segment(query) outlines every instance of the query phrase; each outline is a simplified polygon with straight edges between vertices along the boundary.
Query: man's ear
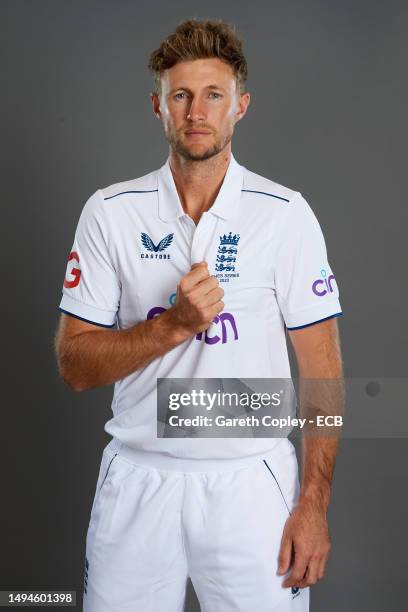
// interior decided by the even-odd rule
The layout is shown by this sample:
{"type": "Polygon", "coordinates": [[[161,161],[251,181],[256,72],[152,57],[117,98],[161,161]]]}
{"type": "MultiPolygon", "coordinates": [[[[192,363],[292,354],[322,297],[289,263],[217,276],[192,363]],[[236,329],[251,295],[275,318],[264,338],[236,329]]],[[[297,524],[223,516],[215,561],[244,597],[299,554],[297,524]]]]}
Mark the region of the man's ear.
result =
{"type": "Polygon", "coordinates": [[[153,111],[157,118],[161,119],[160,101],[159,96],[156,92],[151,92],[150,95],[153,111]]]}
{"type": "Polygon", "coordinates": [[[249,91],[239,95],[238,106],[237,111],[235,116],[236,118],[236,122],[240,121],[244,116],[245,115],[250,102],[250,95],[249,91]]]}

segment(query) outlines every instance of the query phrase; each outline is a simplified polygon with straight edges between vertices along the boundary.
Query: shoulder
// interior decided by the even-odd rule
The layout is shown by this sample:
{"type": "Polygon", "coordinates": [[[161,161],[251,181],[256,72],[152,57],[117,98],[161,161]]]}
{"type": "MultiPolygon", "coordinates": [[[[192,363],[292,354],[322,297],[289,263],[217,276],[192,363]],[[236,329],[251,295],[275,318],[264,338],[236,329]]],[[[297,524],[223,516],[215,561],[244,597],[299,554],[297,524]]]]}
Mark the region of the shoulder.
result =
{"type": "Polygon", "coordinates": [[[286,206],[294,202],[299,194],[299,192],[287,186],[285,186],[269,178],[262,176],[243,167],[243,187],[242,189],[243,195],[248,195],[248,198],[254,199],[271,204],[273,203],[279,206],[286,206]]]}
{"type": "Polygon", "coordinates": [[[151,194],[154,195],[157,191],[157,170],[156,170],[140,177],[114,183],[96,190],[88,199],[83,207],[82,216],[86,218],[95,217],[104,218],[107,213],[111,214],[115,214],[124,206],[131,201],[131,203],[145,201],[144,196],[151,194]]]}
{"type": "Polygon", "coordinates": [[[82,209],[80,216],[80,224],[97,224],[101,226],[108,224],[114,219],[119,212],[128,203],[130,198],[131,202],[143,200],[143,194],[147,195],[154,194],[157,190],[157,170],[143,176],[136,178],[115,183],[98,189],[89,196],[82,209]]]}
{"type": "Polygon", "coordinates": [[[312,208],[301,192],[293,188],[281,184],[273,180],[255,173],[244,168],[242,196],[247,195],[249,204],[252,208],[259,203],[257,210],[265,213],[267,217],[278,221],[279,228],[279,232],[282,237],[288,234],[305,234],[305,232],[321,232],[320,224],[312,208]]]}
{"type": "Polygon", "coordinates": [[[101,199],[106,202],[117,199],[119,201],[124,196],[158,192],[157,191],[157,170],[156,170],[137,178],[115,183],[99,189],[101,199]]]}
{"type": "Polygon", "coordinates": [[[316,224],[317,220],[314,212],[308,201],[300,191],[288,186],[285,186],[273,180],[255,173],[243,167],[243,195],[247,194],[251,199],[251,204],[255,203],[253,197],[264,203],[273,203],[275,208],[281,212],[282,219],[287,219],[289,223],[297,222],[301,223],[306,219],[316,224]]]}

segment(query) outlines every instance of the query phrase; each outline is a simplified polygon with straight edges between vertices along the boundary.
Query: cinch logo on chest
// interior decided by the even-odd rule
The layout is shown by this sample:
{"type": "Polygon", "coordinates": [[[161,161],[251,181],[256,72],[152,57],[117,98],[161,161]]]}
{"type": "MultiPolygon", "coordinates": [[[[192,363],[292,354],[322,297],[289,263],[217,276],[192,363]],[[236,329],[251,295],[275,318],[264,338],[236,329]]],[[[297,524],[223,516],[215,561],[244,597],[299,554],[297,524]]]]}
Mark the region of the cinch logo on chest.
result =
{"type": "Polygon", "coordinates": [[[141,259],[170,259],[170,254],[166,253],[163,253],[171,244],[173,240],[174,234],[172,233],[166,236],[156,245],[147,233],[141,232],[141,240],[142,244],[149,253],[141,253],[141,259]]]}
{"type": "MultiPolygon", "coordinates": [[[[221,337],[217,333],[210,337],[208,329],[202,332],[196,334],[195,339],[199,341],[204,341],[208,345],[213,345],[220,342],[223,344],[227,343],[228,339],[228,329],[226,323],[227,321],[229,324],[229,328],[233,333],[233,339],[238,341],[238,332],[234,316],[228,312],[222,312],[213,319],[214,324],[220,324],[221,337]]],[[[148,320],[152,319],[157,316],[166,311],[166,308],[158,306],[150,309],[146,318],[148,320]]],[[[172,294],[169,299],[170,306],[174,304],[176,294],[172,294]]]]}

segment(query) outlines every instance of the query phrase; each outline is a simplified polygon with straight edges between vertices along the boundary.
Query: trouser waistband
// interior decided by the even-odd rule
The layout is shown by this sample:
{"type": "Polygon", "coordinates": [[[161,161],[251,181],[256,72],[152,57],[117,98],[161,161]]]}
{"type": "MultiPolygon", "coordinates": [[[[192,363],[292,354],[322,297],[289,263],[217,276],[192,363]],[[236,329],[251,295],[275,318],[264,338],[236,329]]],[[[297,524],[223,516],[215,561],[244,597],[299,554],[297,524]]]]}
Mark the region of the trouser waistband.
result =
{"type": "Polygon", "coordinates": [[[224,471],[231,471],[252,465],[264,459],[271,460],[291,443],[287,438],[275,439],[276,445],[270,450],[259,454],[241,457],[212,459],[202,458],[181,458],[152,451],[146,451],[135,449],[126,445],[114,437],[106,447],[135,464],[167,471],[170,470],[187,472],[224,471]]]}

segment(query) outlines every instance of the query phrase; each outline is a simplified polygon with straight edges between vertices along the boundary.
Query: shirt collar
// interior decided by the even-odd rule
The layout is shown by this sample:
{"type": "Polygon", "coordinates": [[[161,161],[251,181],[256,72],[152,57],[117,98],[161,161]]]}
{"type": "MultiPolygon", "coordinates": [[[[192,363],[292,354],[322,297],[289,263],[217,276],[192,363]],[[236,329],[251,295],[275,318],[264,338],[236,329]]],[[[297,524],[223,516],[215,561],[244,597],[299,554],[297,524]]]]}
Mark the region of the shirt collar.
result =
{"type": "MultiPolygon", "coordinates": [[[[243,185],[243,168],[235,159],[231,152],[230,161],[224,179],[215,201],[208,211],[224,219],[228,219],[232,217],[241,197],[241,192],[243,185]]],[[[163,221],[168,222],[185,215],[177,190],[171,170],[168,157],[166,162],[158,171],[158,190],[159,216],[163,221]]]]}

